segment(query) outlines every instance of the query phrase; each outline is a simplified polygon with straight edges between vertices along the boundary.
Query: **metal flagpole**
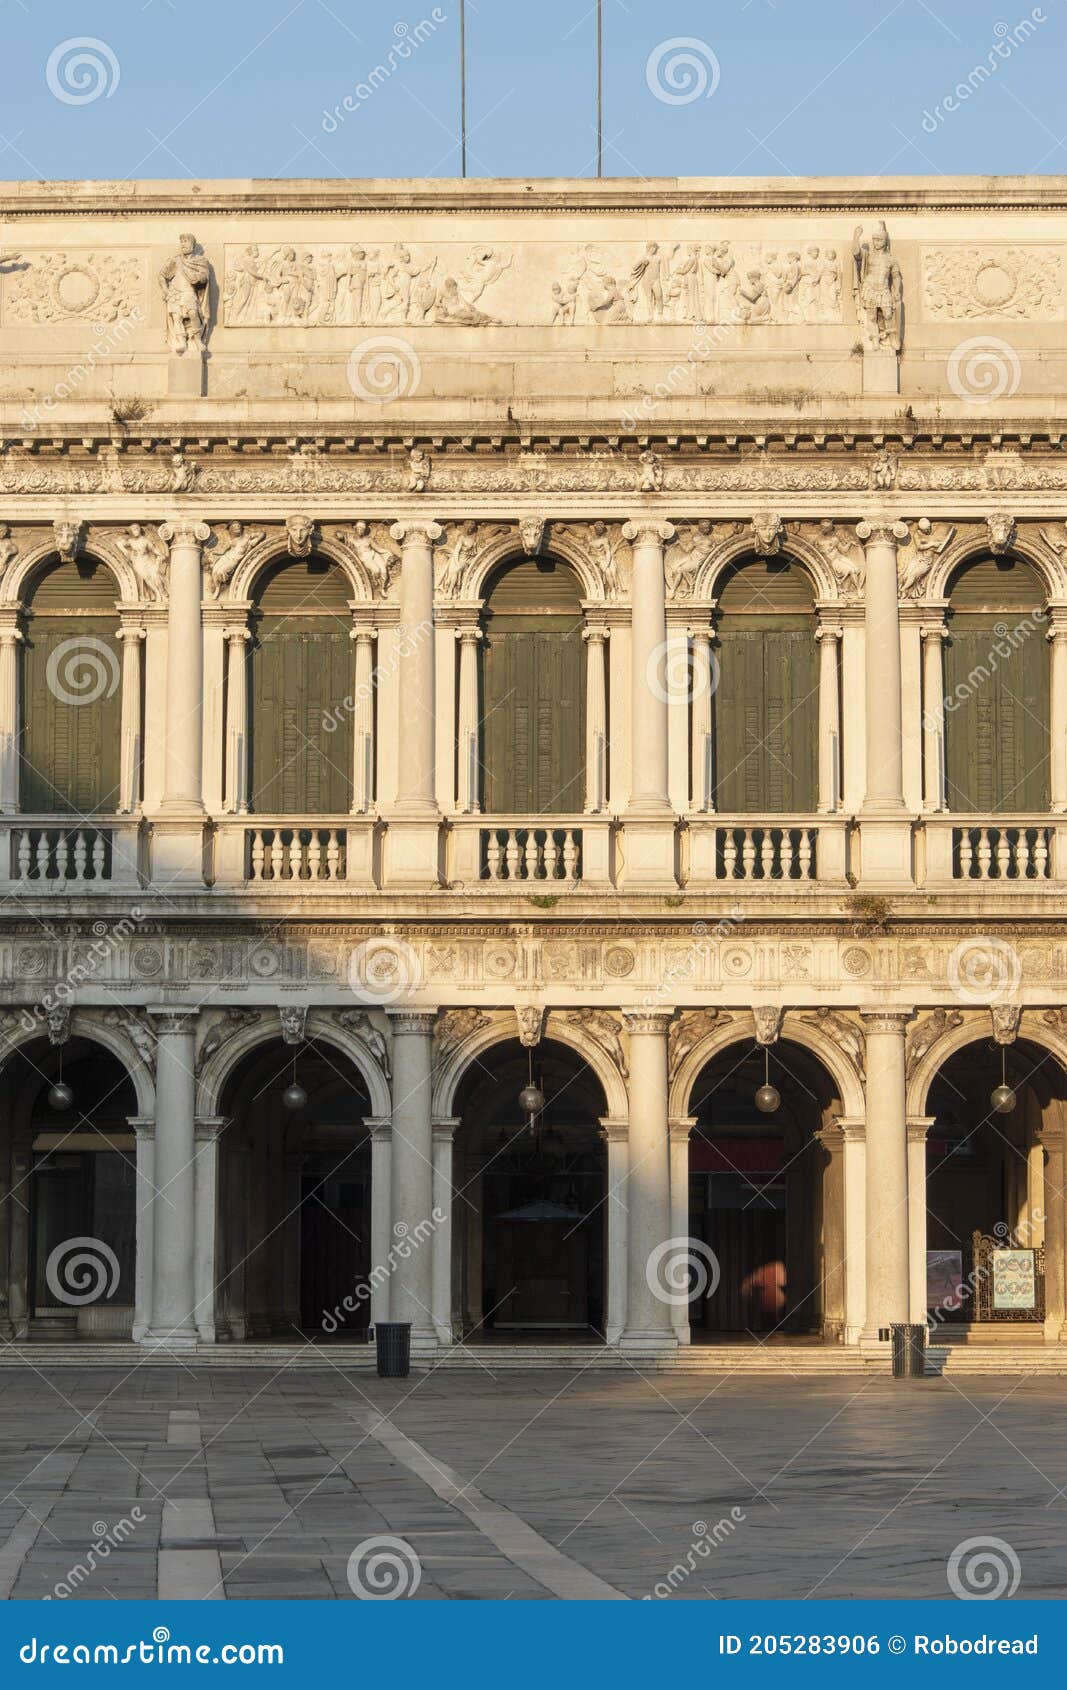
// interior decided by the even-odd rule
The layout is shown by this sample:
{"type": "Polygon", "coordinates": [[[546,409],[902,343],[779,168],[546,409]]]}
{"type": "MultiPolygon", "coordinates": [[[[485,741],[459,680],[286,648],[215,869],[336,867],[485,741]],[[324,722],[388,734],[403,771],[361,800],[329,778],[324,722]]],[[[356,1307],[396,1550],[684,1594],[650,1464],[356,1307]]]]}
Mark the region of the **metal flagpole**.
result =
{"type": "Polygon", "coordinates": [[[597,177],[601,178],[603,174],[603,11],[603,0],[597,0],[596,10],[597,26],[597,177]]]}
{"type": "Polygon", "coordinates": [[[465,0],[460,1],[461,110],[461,176],[466,179],[467,171],[467,111],[466,88],[466,47],[465,0]]]}

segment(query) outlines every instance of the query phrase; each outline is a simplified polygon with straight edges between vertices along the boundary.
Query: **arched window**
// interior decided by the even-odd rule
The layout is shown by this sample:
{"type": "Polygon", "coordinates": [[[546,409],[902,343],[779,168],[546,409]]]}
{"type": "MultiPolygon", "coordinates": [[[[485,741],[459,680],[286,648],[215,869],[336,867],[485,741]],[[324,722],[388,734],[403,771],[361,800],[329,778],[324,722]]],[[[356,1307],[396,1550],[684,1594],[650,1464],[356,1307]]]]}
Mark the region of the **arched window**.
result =
{"type": "Polygon", "coordinates": [[[1049,807],[1050,694],[1049,665],[1043,610],[1046,595],[1040,578],[1031,565],[1019,559],[984,557],[962,566],[950,586],[945,676],[945,760],[948,809],[983,812],[1040,812],[1049,807]]]}
{"type": "Polygon", "coordinates": [[[481,746],[485,770],[483,804],[487,813],[532,815],[581,812],[584,800],[584,727],[585,697],[581,602],[577,579],[567,566],[552,559],[520,560],[505,564],[495,576],[486,599],[481,746]]]}
{"type": "Polygon", "coordinates": [[[265,815],[334,815],[348,812],[351,802],[352,714],[340,707],[353,690],[353,648],[351,639],[350,586],[342,570],[322,558],[282,560],[270,566],[260,578],[252,616],[250,740],[251,799],[254,810],[265,815]],[[327,732],[326,719],[337,725],[327,732]]]}
{"type": "Polygon", "coordinates": [[[732,567],[719,588],[717,617],[720,675],[713,701],[715,758],[714,779],[715,808],[722,813],[813,813],[817,805],[818,663],[813,596],[809,578],[800,567],[784,559],[751,560],[732,567]]]}
{"type": "Polygon", "coordinates": [[[88,557],[70,563],[52,562],[37,579],[28,600],[21,660],[20,806],[26,812],[93,814],[114,812],[119,805],[122,654],[115,578],[105,564],[88,557]]]}

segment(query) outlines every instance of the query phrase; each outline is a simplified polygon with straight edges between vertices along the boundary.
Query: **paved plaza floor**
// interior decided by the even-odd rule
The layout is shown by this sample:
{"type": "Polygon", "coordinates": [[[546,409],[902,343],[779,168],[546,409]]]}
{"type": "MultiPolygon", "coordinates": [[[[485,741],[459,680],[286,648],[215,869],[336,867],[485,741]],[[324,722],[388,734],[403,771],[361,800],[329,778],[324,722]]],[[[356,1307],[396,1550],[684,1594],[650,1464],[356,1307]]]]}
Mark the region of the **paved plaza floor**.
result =
{"type": "Polygon", "coordinates": [[[1023,1378],[901,1381],[670,1377],[550,1371],[533,1375],[431,1374],[391,1383],[338,1372],[269,1372],[175,1367],[14,1369],[0,1376],[0,1591],[4,1598],[342,1598],[398,1593],[414,1599],[949,1597],[952,1578],[993,1576],[1021,1597],[1052,1598],[1067,1594],[1067,1392],[1062,1381],[1023,1378]],[[990,1537],[1001,1546],[983,1553],[967,1546],[990,1537]]]}

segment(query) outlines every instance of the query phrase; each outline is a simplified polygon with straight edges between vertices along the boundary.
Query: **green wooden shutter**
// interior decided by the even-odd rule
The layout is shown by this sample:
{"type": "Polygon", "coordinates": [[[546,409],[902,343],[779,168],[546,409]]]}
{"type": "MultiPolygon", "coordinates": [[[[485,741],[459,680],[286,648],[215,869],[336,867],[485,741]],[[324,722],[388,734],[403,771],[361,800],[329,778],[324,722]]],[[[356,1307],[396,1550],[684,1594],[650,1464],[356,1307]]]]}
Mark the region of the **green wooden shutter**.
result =
{"type": "Polygon", "coordinates": [[[966,567],[956,578],[950,594],[949,636],[945,662],[945,762],[948,806],[952,810],[986,813],[1036,813],[1049,806],[1050,674],[1044,620],[1037,619],[1045,598],[1041,583],[1031,567],[1017,560],[986,558],[966,567]]]}
{"type": "Polygon", "coordinates": [[[39,579],[30,596],[26,635],[21,651],[20,805],[25,812],[89,815],[114,813],[119,803],[122,651],[115,608],[118,589],[110,570],[90,557],[73,564],[52,564],[39,579]]]}
{"type": "Polygon", "coordinates": [[[483,667],[482,739],[484,806],[488,813],[533,816],[579,812],[584,802],[585,663],[580,604],[571,571],[550,561],[524,561],[508,566],[489,595],[483,667]]]}
{"type": "Polygon", "coordinates": [[[798,566],[766,561],[749,563],[735,570],[720,591],[718,624],[720,677],[713,703],[716,808],[726,814],[811,814],[817,806],[818,660],[810,586],[798,566]]]}
{"type": "Polygon", "coordinates": [[[354,663],[347,583],[341,571],[320,558],[280,561],[262,577],[254,621],[250,692],[251,792],[254,810],[264,815],[337,815],[347,813],[351,804],[352,714],[343,703],[354,691],[354,663]],[[337,724],[333,733],[325,728],[327,718],[337,724]]]}

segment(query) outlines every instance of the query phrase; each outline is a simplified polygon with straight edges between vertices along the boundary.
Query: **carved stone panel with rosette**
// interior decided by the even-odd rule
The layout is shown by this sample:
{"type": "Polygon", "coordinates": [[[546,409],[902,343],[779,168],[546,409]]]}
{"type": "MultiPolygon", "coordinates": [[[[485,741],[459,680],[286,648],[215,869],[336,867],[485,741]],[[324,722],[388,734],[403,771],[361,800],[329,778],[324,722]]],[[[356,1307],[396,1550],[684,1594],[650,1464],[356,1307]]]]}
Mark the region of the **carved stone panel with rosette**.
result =
{"type": "Polygon", "coordinates": [[[1005,320],[1061,320],[1064,315],[1062,252],[1056,248],[1038,246],[982,248],[961,245],[924,248],[922,269],[924,314],[928,321],[1005,320]]]}
{"type": "Polygon", "coordinates": [[[7,323],[31,327],[74,321],[104,324],[131,317],[145,305],[144,265],[140,257],[120,257],[93,251],[70,251],[23,255],[27,268],[13,270],[4,277],[3,320],[7,323]]]}

